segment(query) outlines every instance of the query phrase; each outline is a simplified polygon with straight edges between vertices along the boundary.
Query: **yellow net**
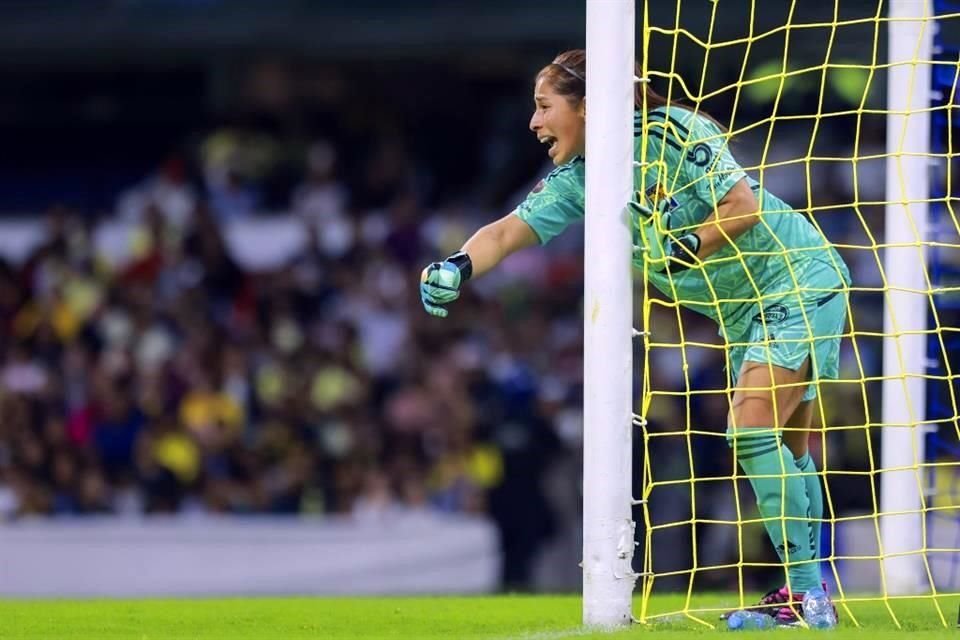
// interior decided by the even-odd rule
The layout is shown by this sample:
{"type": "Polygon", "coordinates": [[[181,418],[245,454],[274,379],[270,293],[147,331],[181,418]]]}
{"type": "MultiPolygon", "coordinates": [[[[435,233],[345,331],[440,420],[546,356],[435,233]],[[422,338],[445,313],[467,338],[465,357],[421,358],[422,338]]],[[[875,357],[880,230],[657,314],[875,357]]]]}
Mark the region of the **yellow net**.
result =
{"type": "MultiPolygon", "coordinates": [[[[817,3],[741,1],[678,0],[644,4],[640,57],[644,81],[688,111],[710,115],[722,124],[718,135],[755,182],[758,199],[771,192],[804,214],[850,268],[846,326],[840,334],[839,376],[817,381],[810,447],[823,487],[821,569],[842,617],[858,625],[857,605],[864,602],[881,603],[899,628],[897,602],[904,597],[925,599],[944,627],[955,623],[942,598],[960,594],[960,376],[960,218],[955,210],[953,132],[960,60],[960,8],[934,2],[924,25],[938,34],[933,55],[915,61],[929,66],[935,90],[925,110],[931,114],[930,164],[932,171],[928,228],[913,227],[916,241],[889,240],[884,234],[888,158],[910,157],[912,151],[886,148],[887,107],[884,91],[890,65],[886,60],[886,33],[893,19],[883,1],[817,3]],[[921,333],[927,344],[926,403],[910,409],[927,451],[910,467],[921,497],[916,516],[923,548],[911,552],[923,566],[913,594],[899,595],[884,572],[880,494],[883,381],[910,376],[883,374],[883,339],[910,332],[884,328],[885,303],[895,289],[883,257],[885,249],[922,246],[926,255],[923,294],[927,301],[928,325],[921,333]]],[[[717,335],[717,324],[690,310],[697,308],[672,276],[659,292],[651,286],[652,261],[647,257],[641,300],[643,389],[638,417],[642,457],[636,462],[643,489],[637,503],[642,526],[639,622],[650,623],[682,616],[712,627],[721,611],[752,605],[768,589],[785,583],[785,570],[765,534],[752,490],[733,457],[725,436],[735,384],[730,367],[736,337],[717,335]],[[686,594],[682,599],[650,597],[660,593],[686,594]]],[[[687,187],[682,176],[663,171],[668,145],[653,142],[670,134],[670,117],[654,120],[644,110],[639,168],[660,167],[656,196],[669,197],[687,187]]],[[[706,280],[714,303],[744,303],[766,323],[765,293],[746,268],[757,298],[728,300],[706,280]]],[[[764,218],[789,212],[765,207],[764,218]]],[[[745,261],[742,252],[721,259],[745,261]]]]}

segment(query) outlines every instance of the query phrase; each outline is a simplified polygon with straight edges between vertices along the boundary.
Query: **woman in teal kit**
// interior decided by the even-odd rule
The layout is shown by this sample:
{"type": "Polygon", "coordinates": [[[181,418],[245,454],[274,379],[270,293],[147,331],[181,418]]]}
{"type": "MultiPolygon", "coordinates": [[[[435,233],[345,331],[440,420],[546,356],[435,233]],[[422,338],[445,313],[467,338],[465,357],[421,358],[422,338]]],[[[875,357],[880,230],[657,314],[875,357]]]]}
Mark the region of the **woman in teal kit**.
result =
{"type": "MultiPolygon", "coordinates": [[[[787,583],[764,596],[760,606],[783,624],[796,624],[803,593],[821,585],[818,545],[823,508],[822,490],[808,446],[819,379],[837,378],[840,338],[845,329],[849,272],[839,255],[805,217],[747,176],[727,148],[728,135],[709,115],[670,103],[643,84],[637,85],[635,132],[637,202],[631,203],[636,265],[643,268],[651,284],[672,299],[714,320],[727,344],[733,388],[727,438],[740,465],[753,486],[764,525],[786,569],[787,583]]],[[[574,50],[563,53],[537,74],[530,130],[545,144],[556,167],[512,213],[478,230],[458,252],[423,269],[420,295],[427,313],[445,318],[464,281],[483,274],[518,249],[548,242],[584,216],[585,52],[574,50]]]]}

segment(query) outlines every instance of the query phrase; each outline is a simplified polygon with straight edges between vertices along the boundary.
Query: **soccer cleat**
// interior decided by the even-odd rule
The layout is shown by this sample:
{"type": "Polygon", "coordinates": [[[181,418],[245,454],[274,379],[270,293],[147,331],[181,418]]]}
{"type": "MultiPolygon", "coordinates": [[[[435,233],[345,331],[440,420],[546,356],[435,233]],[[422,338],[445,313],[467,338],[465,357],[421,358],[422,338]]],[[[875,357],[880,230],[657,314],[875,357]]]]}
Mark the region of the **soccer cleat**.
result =
{"type": "MultiPolygon", "coordinates": [[[[758,604],[746,609],[770,615],[779,626],[801,626],[800,619],[803,615],[802,604],[804,593],[792,593],[784,586],[769,591],[761,598],[758,604]]],[[[726,619],[735,611],[730,611],[721,615],[721,619],[726,619]]],[[[833,607],[835,619],[839,620],[835,604],[833,607]]],[[[826,583],[822,583],[823,590],[827,591],[826,583]]]]}
{"type": "Polygon", "coordinates": [[[802,604],[804,593],[791,594],[785,586],[769,591],[761,600],[761,604],[766,605],[768,614],[772,616],[777,624],[783,626],[799,626],[803,615],[802,604]]]}
{"type": "MultiPolygon", "coordinates": [[[[789,590],[784,586],[770,590],[761,598],[758,604],[747,608],[748,610],[769,615],[774,618],[777,624],[791,626],[799,624],[797,615],[802,616],[802,604],[803,594],[798,594],[792,599],[789,590]]],[[[726,619],[735,611],[730,611],[721,615],[721,619],[726,619]]]]}

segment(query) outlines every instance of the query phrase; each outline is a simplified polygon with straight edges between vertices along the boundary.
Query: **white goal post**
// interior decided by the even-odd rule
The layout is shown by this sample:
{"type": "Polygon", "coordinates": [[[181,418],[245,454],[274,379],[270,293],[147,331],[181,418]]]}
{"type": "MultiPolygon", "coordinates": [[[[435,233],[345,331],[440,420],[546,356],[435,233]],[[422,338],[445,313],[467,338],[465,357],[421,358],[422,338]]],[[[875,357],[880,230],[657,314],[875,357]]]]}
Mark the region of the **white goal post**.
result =
{"type": "Polygon", "coordinates": [[[926,334],[929,302],[924,241],[928,231],[928,201],[930,190],[930,119],[932,42],[936,25],[930,0],[891,0],[888,33],[886,196],[884,270],[888,285],[884,317],[881,466],[885,470],[881,474],[881,515],[880,522],[881,556],[885,590],[892,595],[914,593],[925,584],[922,498],[924,450],[923,426],[926,404],[926,334]]]}
{"type": "Polygon", "coordinates": [[[583,623],[592,626],[619,626],[631,623],[631,604],[635,578],[632,568],[634,529],[631,513],[632,444],[633,318],[631,262],[632,238],[625,207],[633,191],[633,137],[635,21],[635,0],[592,0],[587,5],[586,145],[584,340],[583,623]]]}

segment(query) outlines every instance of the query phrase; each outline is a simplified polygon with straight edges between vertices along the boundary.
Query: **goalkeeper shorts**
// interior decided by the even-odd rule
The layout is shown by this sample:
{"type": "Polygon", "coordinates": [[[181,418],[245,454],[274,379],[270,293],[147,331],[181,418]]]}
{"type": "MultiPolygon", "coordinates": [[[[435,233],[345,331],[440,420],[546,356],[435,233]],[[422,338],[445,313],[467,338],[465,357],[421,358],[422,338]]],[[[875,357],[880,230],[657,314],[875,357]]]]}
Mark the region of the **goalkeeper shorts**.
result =
{"type": "Polygon", "coordinates": [[[837,379],[839,371],[840,340],[845,331],[847,311],[847,292],[837,289],[801,305],[795,296],[792,304],[784,303],[768,304],[753,318],[747,331],[729,350],[729,367],[735,386],[744,362],[769,364],[797,371],[810,356],[809,377],[811,383],[804,393],[803,402],[817,398],[818,382],[822,379],[837,379]]]}

